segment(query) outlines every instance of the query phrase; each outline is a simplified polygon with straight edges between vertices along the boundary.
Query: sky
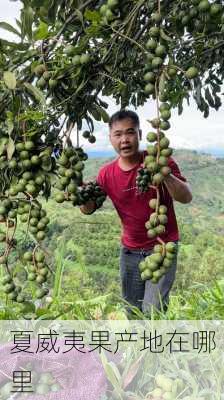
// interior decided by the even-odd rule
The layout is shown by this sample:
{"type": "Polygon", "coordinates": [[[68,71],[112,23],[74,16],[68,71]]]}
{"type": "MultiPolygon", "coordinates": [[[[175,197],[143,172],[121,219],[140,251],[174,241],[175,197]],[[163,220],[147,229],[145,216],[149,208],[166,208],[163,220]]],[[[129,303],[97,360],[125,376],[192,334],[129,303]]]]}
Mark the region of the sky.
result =
{"type": "MultiPolygon", "coordinates": [[[[205,120],[192,99],[190,106],[186,104],[182,115],[178,117],[176,110],[172,111],[171,129],[165,133],[169,137],[172,148],[182,148],[200,150],[200,149],[217,148],[224,149],[224,136],[223,132],[224,110],[223,105],[218,112],[211,109],[209,117],[205,120]]],[[[142,107],[140,107],[136,110],[140,118],[143,134],[142,147],[144,147],[146,143],[146,133],[151,130],[151,127],[147,120],[156,117],[155,101],[149,101],[142,107]]],[[[0,14],[0,21],[4,21],[15,25],[15,18],[19,18],[21,4],[20,1],[0,0],[1,5],[0,14]]],[[[95,133],[97,141],[94,145],[94,151],[108,151],[113,150],[108,139],[108,128],[106,124],[97,123],[95,133]]],[[[120,109],[110,97],[105,100],[109,103],[108,113],[111,115],[120,109]]],[[[10,40],[14,40],[15,36],[6,31],[0,29],[0,37],[10,40]]],[[[84,144],[86,149],[93,149],[93,146],[83,139],[80,144],[84,144]]]]}

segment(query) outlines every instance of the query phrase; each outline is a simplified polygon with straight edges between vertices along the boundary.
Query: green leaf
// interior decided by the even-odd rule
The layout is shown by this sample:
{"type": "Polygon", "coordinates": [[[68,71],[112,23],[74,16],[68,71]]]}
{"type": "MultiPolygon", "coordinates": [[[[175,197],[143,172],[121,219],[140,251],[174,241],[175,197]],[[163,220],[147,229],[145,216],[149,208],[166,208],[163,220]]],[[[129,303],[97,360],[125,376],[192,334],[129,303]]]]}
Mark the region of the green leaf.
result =
{"type": "Polygon", "coordinates": [[[75,92],[75,94],[77,94],[82,90],[86,83],[87,82],[83,79],[79,86],[78,87],[75,92]]]}
{"type": "Polygon", "coordinates": [[[4,72],[3,77],[3,81],[4,79],[5,84],[9,89],[14,90],[16,87],[16,82],[17,84],[15,74],[9,71],[5,71],[7,72],[4,72]]]}
{"type": "Polygon", "coordinates": [[[20,37],[21,37],[21,35],[18,30],[13,27],[13,26],[8,23],[4,22],[0,22],[0,28],[8,31],[15,34],[20,37]]]}
{"type": "Polygon", "coordinates": [[[178,115],[181,115],[183,111],[183,103],[181,100],[178,104],[178,115]]]}
{"type": "Polygon", "coordinates": [[[20,32],[22,28],[22,24],[20,20],[16,19],[15,20],[17,25],[20,29],[20,32]]]}
{"type": "Polygon", "coordinates": [[[126,375],[123,378],[123,386],[122,384],[123,389],[127,389],[126,388],[133,380],[136,375],[141,364],[141,361],[143,357],[143,353],[133,364],[131,364],[128,370],[126,375]]]}
{"type": "MultiPolygon", "coordinates": [[[[17,50],[22,50],[20,51],[27,50],[28,50],[29,46],[29,44],[23,43],[21,43],[11,42],[4,39],[0,39],[0,45],[8,47],[12,47],[16,49],[17,50]]],[[[10,51],[12,50],[10,49],[9,49],[10,51]]]]}
{"type": "Polygon", "coordinates": [[[89,26],[89,27],[85,29],[85,33],[87,37],[92,37],[90,38],[98,37],[100,33],[101,28],[100,24],[95,23],[89,26]]]}
{"type": "Polygon", "coordinates": [[[34,39],[37,40],[42,40],[47,38],[48,36],[48,26],[45,22],[41,21],[38,28],[35,33],[34,35],[34,39]]]}
{"type": "Polygon", "coordinates": [[[53,320],[57,318],[57,315],[52,313],[53,312],[49,313],[49,312],[47,313],[45,312],[50,310],[44,309],[42,313],[42,314],[44,314],[39,317],[34,319],[43,320],[53,320]]]}
{"type": "Polygon", "coordinates": [[[12,120],[8,114],[7,123],[8,131],[8,135],[11,136],[11,134],[14,128],[14,124],[12,120]]]}
{"type": "Polygon", "coordinates": [[[99,98],[99,101],[100,107],[101,105],[104,109],[108,109],[108,103],[107,103],[99,98]]]}
{"type": "Polygon", "coordinates": [[[221,88],[220,85],[215,83],[216,82],[211,82],[211,84],[213,88],[213,93],[214,91],[217,92],[221,92],[221,88]]]}
{"type": "Polygon", "coordinates": [[[43,198],[44,196],[46,200],[50,197],[51,193],[51,182],[50,173],[47,177],[46,175],[45,181],[43,193],[43,198]]]}
{"type": "Polygon", "coordinates": [[[21,106],[21,98],[18,96],[14,96],[13,101],[13,114],[17,114],[21,106]]]}
{"type": "Polygon", "coordinates": [[[45,98],[43,94],[39,88],[35,87],[31,84],[27,82],[25,82],[24,85],[30,94],[34,96],[36,100],[43,104],[44,106],[45,102],[45,98]]]}
{"type": "Polygon", "coordinates": [[[32,26],[34,17],[34,13],[32,8],[30,6],[26,6],[28,7],[22,9],[21,13],[22,27],[22,37],[23,37],[27,36],[31,41],[32,39],[32,26]]]}
{"type": "Polygon", "coordinates": [[[165,76],[165,75],[163,72],[159,81],[159,92],[162,93],[164,92],[165,88],[166,81],[165,76]]]}
{"type": "Polygon", "coordinates": [[[10,137],[9,137],[7,145],[7,154],[8,160],[12,160],[11,159],[14,153],[15,149],[15,145],[13,139],[10,137]]]}
{"type": "Polygon", "coordinates": [[[101,117],[102,117],[104,123],[108,123],[110,119],[110,117],[108,113],[107,114],[106,110],[98,106],[99,112],[101,113],[101,117]]]}
{"type": "Polygon", "coordinates": [[[93,132],[94,130],[94,124],[92,118],[90,116],[86,115],[85,118],[90,131],[93,132]]]}
{"type": "Polygon", "coordinates": [[[99,108],[96,104],[92,104],[91,107],[90,109],[89,107],[89,111],[92,115],[96,121],[101,121],[101,113],[100,106],[99,108]]]}
{"type": "Polygon", "coordinates": [[[222,104],[220,97],[215,94],[214,98],[215,96],[215,109],[218,110],[222,104]]]}
{"type": "Polygon", "coordinates": [[[106,303],[111,298],[111,294],[109,292],[109,294],[101,296],[95,297],[93,299],[87,300],[80,300],[76,301],[76,304],[83,305],[88,305],[90,306],[102,304],[101,305],[105,302],[106,303]]]}
{"type": "MultiPolygon", "coordinates": [[[[19,121],[24,121],[28,120],[37,121],[41,121],[45,119],[44,113],[42,111],[34,110],[27,110],[23,113],[20,113],[19,117],[18,118],[19,121]]],[[[28,131],[30,132],[29,133],[33,131],[33,129],[28,131]]]]}
{"type": "Polygon", "coordinates": [[[164,31],[161,27],[160,31],[160,35],[163,40],[171,42],[173,41],[164,31]]]}
{"type": "Polygon", "coordinates": [[[2,155],[4,151],[8,140],[6,139],[8,138],[2,137],[4,138],[0,138],[0,155],[2,155]]]}
{"type": "Polygon", "coordinates": [[[55,21],[55,20],[57,13],[59,7],[61,3],[61,0],[52,0],[50,4],[50,7],[48,9],[48,18],[50,21],[50,22],[54,23],[55,21]]]}
{"type": "Polygon", "coordinates": [[[75,13],[77,16],[83,27],[84,27],[84,22],[83,15],[80,10],[76,9],[75,12],[75,13]]]}
{"type": "Polygon", "coordinates": [[[214,100],[212,96],[208,87],[207,87],[205,91],[205,98],[208,102],[210,106],[214,108],[215,104],[214,100]]]}
{"type": "Polygon", "coordinates": [[[84,14],[85,19],[86,19],[93,22],[93,23],[96,22],[94,23],[98,22],[97,23],[101,21],[101,14],[97,11],[92,11],[88,9],[87,9],[84,14]]]}
{"type": "Polygon", "coordinates": [[[199,82],[196,87],[195,90],[194,98],[195,98],[197,105],[201,111],[202,110],[204,110],[203,107],[202,97],[201,92],[201,82],[199,82]],[[202,109],[201,108],[202,106],[202,109]]]}
{"type": "Polygon", "coordinates": [[[115,389],[119,391],[120,392],[122,392],[121,383],[121,377],[119,371],[114,363],[108,361],[103,351],[101,354],[101,360],[108,379],[115,389]]]}

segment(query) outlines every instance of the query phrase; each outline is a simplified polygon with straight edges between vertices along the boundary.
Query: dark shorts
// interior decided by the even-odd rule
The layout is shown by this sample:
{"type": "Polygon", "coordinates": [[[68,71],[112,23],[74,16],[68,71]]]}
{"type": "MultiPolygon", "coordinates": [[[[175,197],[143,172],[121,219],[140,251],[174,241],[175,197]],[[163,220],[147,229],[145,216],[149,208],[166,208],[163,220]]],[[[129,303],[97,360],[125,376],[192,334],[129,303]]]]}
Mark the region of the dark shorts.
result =
{"type": "Polygon", "coordinates": [[[175,277],[177,265],[177,253],[174,259],[172,265],[165,275],[163,275],[157,284],[153,284],[150,280],[142,281],[139,269],[139,263],[152,253],[153,250],[146,251],[126,249],[128,248],[122,246],[120,254],[120,270],[122,289],[122,295],[125,300],[133,306],[137,307],[144,312],[151,313],[152,306],[157,309],[166,311],[169,301],[169,293],[172,287],[175,277]]]}

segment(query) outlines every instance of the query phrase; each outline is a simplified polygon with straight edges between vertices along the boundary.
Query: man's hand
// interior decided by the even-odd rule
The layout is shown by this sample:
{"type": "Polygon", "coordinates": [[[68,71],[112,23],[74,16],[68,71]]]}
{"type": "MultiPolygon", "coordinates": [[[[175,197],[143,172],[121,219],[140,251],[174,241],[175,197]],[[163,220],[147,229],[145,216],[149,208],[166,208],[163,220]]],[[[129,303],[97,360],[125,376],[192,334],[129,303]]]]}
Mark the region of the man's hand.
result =
{"type": "Polygon", "coordinates": [[[178,178],[171,174],[164,179],[164,182],[166,186],[169,193],[173,199],[184,204],[189,203],[192,201],[192,194],[189,185],[178,178]]]}
{"type": "Polygon", "coordinates": [[[85,205],[80,206],[80,209],[83,214],[89,215],[93,213],[96,209],[97,208],[95,202],[93,200],[89,200],[89,201],[84,204],[85,205]]]}

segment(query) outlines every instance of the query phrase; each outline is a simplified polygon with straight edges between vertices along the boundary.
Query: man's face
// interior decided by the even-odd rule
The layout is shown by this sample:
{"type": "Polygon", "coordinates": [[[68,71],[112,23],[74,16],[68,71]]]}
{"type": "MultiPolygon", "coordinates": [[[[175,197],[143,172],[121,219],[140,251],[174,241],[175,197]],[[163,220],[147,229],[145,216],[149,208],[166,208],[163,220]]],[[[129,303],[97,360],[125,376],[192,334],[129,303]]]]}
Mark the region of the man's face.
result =
{"type": "Polygon", "coordinates": [[[115,150],[122,158],[126,158],[131,157],[137,154],[139,149],[139,142],[141,138],[141,131],[131,118],[127,118],[122,120],[114,122],[110,130],[110,139],[111,143],[115,150]]]}

